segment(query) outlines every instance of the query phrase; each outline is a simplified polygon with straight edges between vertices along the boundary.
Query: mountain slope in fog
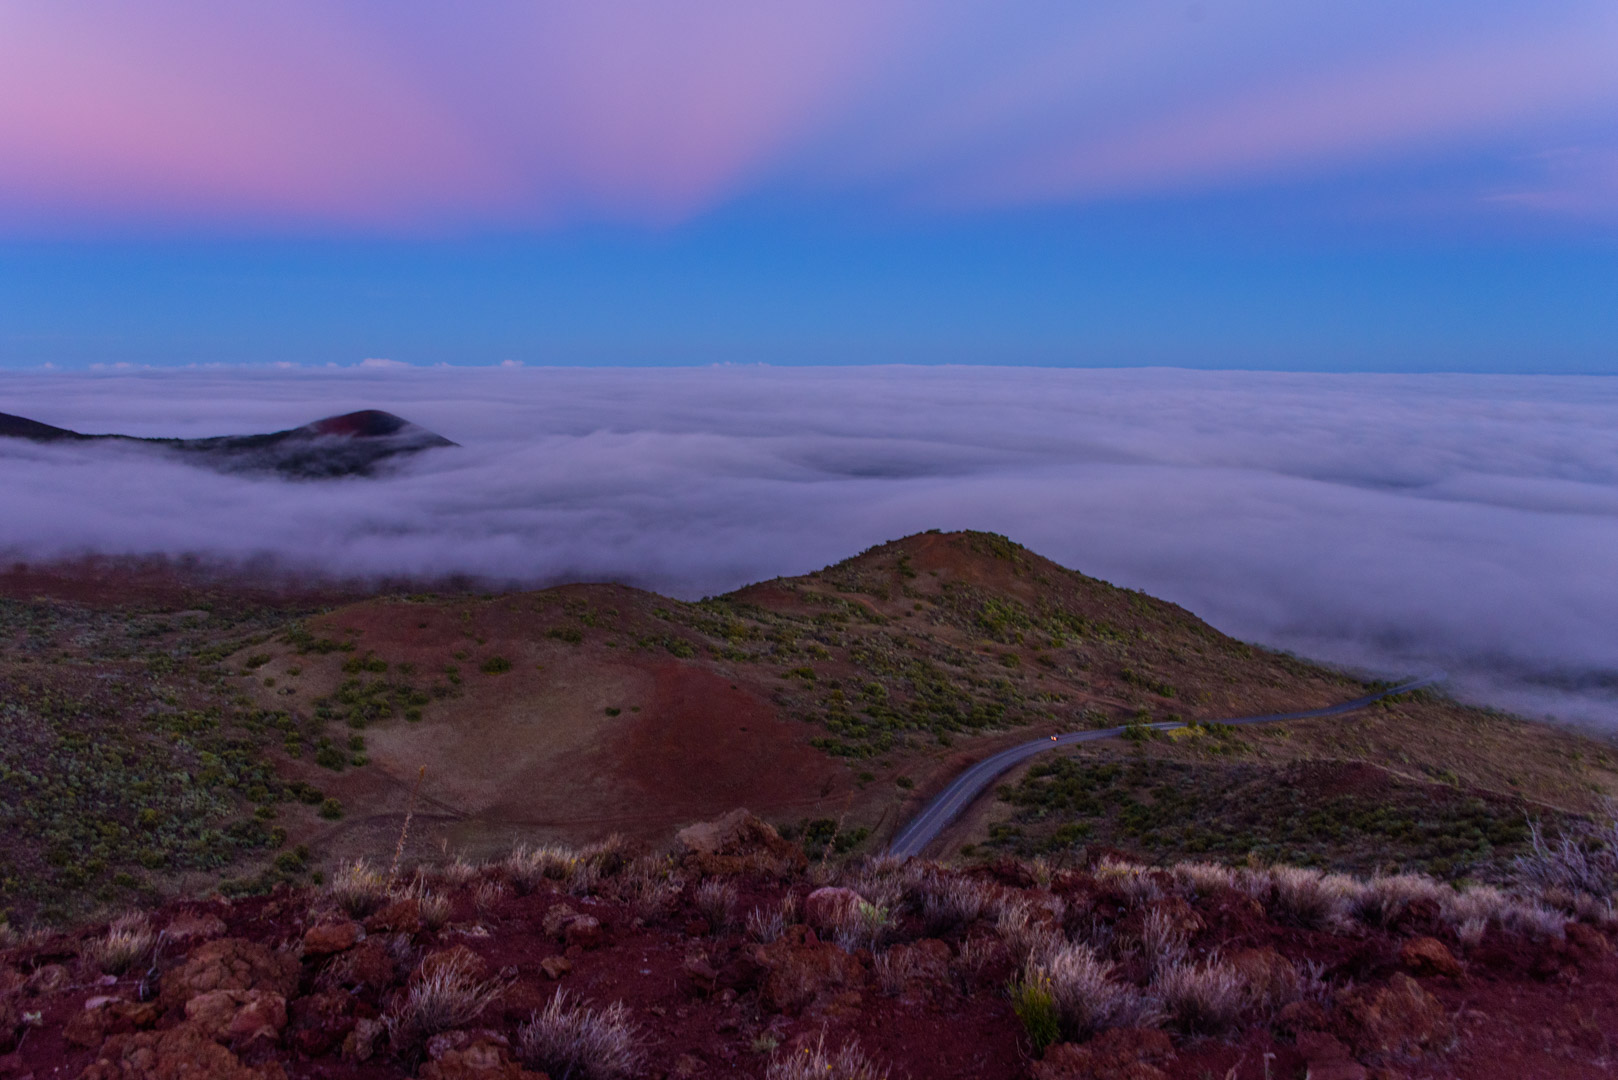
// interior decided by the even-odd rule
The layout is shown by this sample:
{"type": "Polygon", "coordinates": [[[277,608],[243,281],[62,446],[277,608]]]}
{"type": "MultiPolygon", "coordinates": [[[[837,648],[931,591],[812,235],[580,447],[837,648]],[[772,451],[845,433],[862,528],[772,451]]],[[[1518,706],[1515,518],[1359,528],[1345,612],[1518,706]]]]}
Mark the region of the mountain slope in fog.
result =
{"type": "Polygon", "coordinates": [[[0,412],[0,436],[48,443],[101,441],[144,445],[180,454],[199,464],[232,472],[272,472],[291,477],[313,479],[370,474],[381,461],[431,448],[456,446],[452,441],[393,414],[379,410],[364,410],[317,420],[301,427],[263,434],[188,439],[139,437],[116,434],[89,435],[0,412]]]}

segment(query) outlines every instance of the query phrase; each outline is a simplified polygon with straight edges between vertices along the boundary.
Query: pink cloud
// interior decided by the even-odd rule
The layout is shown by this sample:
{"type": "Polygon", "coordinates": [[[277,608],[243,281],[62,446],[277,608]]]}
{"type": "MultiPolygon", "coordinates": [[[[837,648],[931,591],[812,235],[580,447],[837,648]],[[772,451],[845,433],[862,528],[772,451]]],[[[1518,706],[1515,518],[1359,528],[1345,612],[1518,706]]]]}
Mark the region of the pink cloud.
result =
{"type": "Polygon", "coordinates": [[[948,201],[1020,203],[1195,188],[1373,160],[1398,152],[1426,153],[1465,142],[1518,133],[1539,122],[1612,109],[1618,101],[1618,64],[1613,63],[1612,43],[1618,40],[1618,17],[1609,15],[1593,26],[1587,20],[1527,36],[1517,32],[1471,41],[1442,41],[1394,55],[1345,56],[1312,71],[1252,72],[1242,85],[1190,86],[1151,115],[1139,116],[1123,108],[1123,123],[1108,127],[1092,123],[1075,138],[1055,137],[939,185],[948,201]]]}
{"type": "Polygon", "coordinates": [[[1618,100],[1618,16],[1588,0],[1556,0],[1545,10],[1501,0],[1474,10],[1465,35],[1430,11],[1326,4],[1306,11],[1272,0],[1222,4],[1194,22],[1179,5],[1072,6],[960,0],[691,0],[678,4],[616,0],[538,5],[492,0],[473,9],[415,2],[216,5],[194,0],[151,0],[136,6],[0,5],[0,230],[41,232],[104,225],[405,231],[540,226],[582,219],[661,223],[681,220],[754,190],[881,191],[956,208],[1080,199],[1242,182],[1494,137],[1572,115],[1611,115],[1618,100]]]}
{"type": "Polygon", "coordinates": [[[482,10],[480,26],[433,25],[431,12],[389,9],[389,22],[347,18],[333,5],[224,8],[172,2],[77,12],[64,7],[6,8],[0,14],[0,200],[42,216],[256,217],[383,225],[418,219],[550,221],[579,209],[653,220],[689,214],[722,196],[860,81],[859,69],[873,61],[873,45],[904,7],[839,3],[758,5],[736,0],[708,0],[668,7],[623,0],[541,9],[517,5],[482,10]]]}

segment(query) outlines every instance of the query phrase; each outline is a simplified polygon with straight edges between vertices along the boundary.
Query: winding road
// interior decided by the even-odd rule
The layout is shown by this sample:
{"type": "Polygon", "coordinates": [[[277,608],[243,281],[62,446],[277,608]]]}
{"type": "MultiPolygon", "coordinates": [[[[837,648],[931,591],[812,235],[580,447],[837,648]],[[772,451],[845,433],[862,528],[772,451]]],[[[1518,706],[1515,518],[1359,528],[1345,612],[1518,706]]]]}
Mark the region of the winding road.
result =
{"type": "MultiPolygon", "coordinates": [[[[889,847],[889,854],[899,857],[919,856],[944,828],[963,812],[997,778],[1015,765],[1050,749],[1120,736],[1128,729],[1119,727],[1081,731],[1034,740],[1008,748],[970,767],[941,792],[895,836],[889,847]]],[[[1319,709],[1290,713],[1197,722],[1241,726],[1333,716],[1356,711],[1383,699],[1435,684],[1446,676],[1438,673],[1341,704],[1319,709]]],[[[1164,731],[1188,726],[1183,722],[1156,722],[1144,725],[1149,729],[1164,731]]]]}

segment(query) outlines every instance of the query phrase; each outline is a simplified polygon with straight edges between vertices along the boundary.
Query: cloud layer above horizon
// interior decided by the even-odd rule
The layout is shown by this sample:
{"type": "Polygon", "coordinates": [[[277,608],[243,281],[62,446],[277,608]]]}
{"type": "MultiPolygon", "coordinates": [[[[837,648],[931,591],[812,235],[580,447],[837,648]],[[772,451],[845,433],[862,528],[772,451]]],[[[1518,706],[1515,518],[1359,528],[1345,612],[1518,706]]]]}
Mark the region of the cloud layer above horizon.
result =
{"type": "Polygon", "coordinates": [[[553,226],[584,221],[670,224],[749,197],[792,201],[854,196],[930,214],[1248,188],[1405,169],[1404,182],[1359,191],[1359,202],[1444,214],[1501,208],[1589,220],[1618,214],[1618,9],[1600,0],[1477,0],[1410,5],[1384,0],[1110,0],[1082,5],[1044,0],[690,0],[597,0],[538,5],[496,0],[469,8],[413,1],[221,5],[192,0],[154,0],[138,5],[4,4],[0,21],[0,230],[29,235],[116,229],[426,233],[553,226]]]}
{"type": "Polygon", "coordinates": [[[0,441],[7,513],[0,517],[0,552],[11,558],[190,552],[231,561],[270,557],[289,569],[337,575],[475,575],[511,585],[610,578],[690,598],[825,565],[884,540],[932,527],[1001,531],[1065,565],[1175,601],[1236,636],[1393,676],[1446,667],[1468,698],[1618,728],[1618,383],[1606,379],[1511,376],[1398,376],[949,368],[580,370],[371,368],[334,370],[145,372],[7,377],[0,410],[87,432],[193,436],[273,430],[364,406],[390,409],[462,444],[424,455],[383,479],[312,483],[216,474],[139,450],[0,441]]]}

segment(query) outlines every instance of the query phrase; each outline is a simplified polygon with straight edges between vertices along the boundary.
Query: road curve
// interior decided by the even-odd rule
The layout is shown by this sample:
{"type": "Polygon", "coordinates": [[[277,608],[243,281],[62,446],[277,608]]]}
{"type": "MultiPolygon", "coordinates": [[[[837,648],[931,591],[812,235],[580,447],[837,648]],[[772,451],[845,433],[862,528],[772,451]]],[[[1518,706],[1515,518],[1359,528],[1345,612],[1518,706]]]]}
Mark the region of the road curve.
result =
{"type": "MultiPolygon", "coordinates": [[[[1046,750],[1123,735],[1127,727],[1117,727],[1076,732],[1034,740],[1008,748],[972,766],[959,776],[898,832],[889,846],[888,854],[899,857],[917,856],[998,777],[1015,765],[1046,750]]],[[[1197,722],[1231,725],[1251,725],[1339,715],[1359,710],[1379,700],[1425,687],[1441,681],[1445,676],[1439,673],[1347,702],[1325,708],[1290,713],[1197,722]]],[[[1143,726],[1155,730],[1163,731],[1188,726],[1182,722],[1154,722],[1143,726]]]]}

